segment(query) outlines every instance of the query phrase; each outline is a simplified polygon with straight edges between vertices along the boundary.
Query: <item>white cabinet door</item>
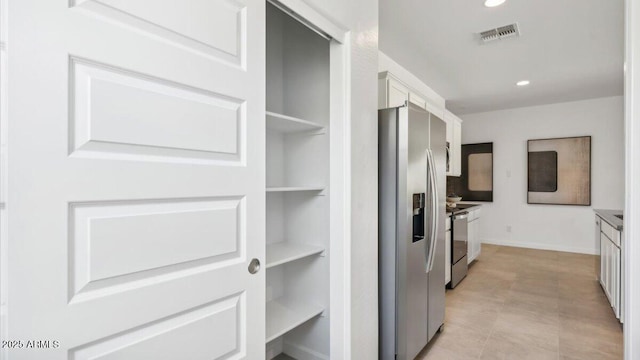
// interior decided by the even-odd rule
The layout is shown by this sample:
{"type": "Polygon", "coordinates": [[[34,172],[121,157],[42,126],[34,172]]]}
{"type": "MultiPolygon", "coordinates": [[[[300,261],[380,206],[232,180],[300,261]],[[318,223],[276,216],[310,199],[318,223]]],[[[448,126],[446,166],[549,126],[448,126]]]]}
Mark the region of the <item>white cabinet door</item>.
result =
{"type": "Polygon", "coordinates": [[[608,270],[609,276],[609,292],[610,296],[611,304],[615,312],[615,306],[616,296],[615,292],[616,288],[616,275],[615,266],[616,258],[615,256],[616,252],[616,248],[610,241],[608,245],[609,247],[608,253],[609,257],[609,272],[608,270]]]}
{"type": "MultiPolygon", "coordinates": [[[[468,223],[468,249],[467,258],[469,264],[476,258],[477,247],[476,242],[477,244],[477,233],[476,229],[477,221],[473,220],[468,223]]],[[[470,218],[472,215],[470,212],[470,218]]]]}
{"type": "Polygon", "coordinates": [[[399,82],[393,79],[389,78],[387,81],[388,91],[388,107],[396,107],[403,106],[409,99],[409,90],[399,82]]]}
{"type": "Polygon", "coordinates": [[[473,241],[473,257],[474,261],[478,257],[480,250],[479,229],[479,222],[477,219],[472,222],[473,241]]]}
{"type": "Polygon", "coordinates": [[[611,284],[610,273],[611,275],[610,268],[610,247],[609,242],[605,242],[605,292],[609,300],[611,299],[610,294],[611,296],[610,288],[611,284]]]}
{"type": "Polygon", "coordinates": [[[474,260],[477,259],[481,252],[481,242],[479,234],[479,219],[480,209],[476,208],[476,209],[469,212],[468,233],[468,251],[467,255],[468,263],[470,263],[474,260]]]}
{"type": "Polygon", "coordinates": [[[449,153],[447,154],[448,158],[448,166],[446,174],[448,176],[453,176],[454,167],[453,166],[453,126],[454,120],[450,117],[445,116],[444,120],[446,124],[446,140],[448,144],[449,148],[448,149],[449,153]]]}
{"type": "Polygon", "coordinates": [[[604,237],[600,231],[598,235],[599,236],[600,248],[600,283],[606,294],[606,273],[607,265],[606,261],[607,247],[607,240],[605,236],[604,237]]]}
{"type": "Polygon", "coordinates": [[[426,100],[421,97],[415,93],[413,92],[409,92],[409,101],[415,105],[416,105],[424,109],[426,109],[427,105],[426,100]]]}
{"type": "Polygon", "coordinates": [[[614,275],[612,270],[613,268],[613,252],[612,245],[609,240],[607,243],[607,293],[609,296],[610,303],[613,304],[613,281],[614,275]]]}
{"type": "MultiPolygon", "coordinates": [[[[600,239],[601,229],[601,225],[602,219],[597,215],[595,215],[595,240],[598,245],[598,249],[601,255],[601,247],[602,245],[600,239]]],[[[601,279],[601,257],[597,255],[596,259],[595,268],[596,275],[599,282],[601,279]]]]}
{"type": "Polygon", "coordinates": [[[451,280],[451,256],[452,258],[451,249],[452,245],[451,232],[450,230],[446,231],[445,256],[446,260],[445,261],[445,285],[448,284],[451,280]]]}
{"type": "Polygon", "coordinates": [[[451,154],[452,158],[451,162],[452,172],[453,176],[461,176],[461,149],[462,143],[461,139],[462,131],[462,124],[459,120],[455,119],[453,122],[453,141],[451,154]]]}
{"type": "Polygon", "coordinates": [[[467,261],[469,265],[473,260],[473,243],[474,241],[473,236],[474,238],[473,229],[473,222],[469,222],[467,225],[467,261]]]}
{"type": "Polygon", "coordinates": [[[462,121],[454,114],[447,110],[445,110],[444,119],[447,125],[446,132],[447,132],[446,137],[449,144],[449,168],[447,172],[447,176],[461,176],[461,149],[462,121]]]}
{"type": "Polygon", "coordinates": [[[475,222],[474,220],[475,226],[474,230],[475,232],[475,242],[474,255],[474,259],[476,259],[479,257],[481,250],[481,244],[479,234],[479,222],[477,219],[475,222]]]}
{"type": "Polygon", "coordinates": [[[602,269],[601,276],[601,283],[606,295],[611,303],[611,242],[605,235],[601,233],[601,262],[602,260],[601,269],[602,269]]]}
{"type": "Polygon", "coordinates": [[[56,349],[18,349],[11,352],[13,359],[69,359],[265,359],[265,271],[250,274],[247,267],[253,257],[265,262],[265,160],[265,78],[265,2],[256,0],[196,0],[174,1],[114,0],[22,0],[9,2],[9,116],[8,223],[10,241],[8,330],[12,339],[60,341],[56,349]]]}
{"type": "MultiPolygon", "coordinates": [[[[622,253],[622,249],[620,249],[620,290],[619,309],[618,314],[619,312],[619,318],[621,323],[624,323],[625,311],[625,276],[626,278],[625,271],[625,262],[624,257],[622,253]]],[[[620,231],[621,245],[624,238],[624,233],[620,231]]]]}
{"type": "Polygon", "coordinates": [[[621,312],[620,313],[621,308],[620,303],[621,305],[621,253],[620,249],[612,242],[610,242],[611,256],[611,263],[610,267],[611,279],[610,291],[611,295],[611,304],[618,319],[620,318],[621,312]]]}

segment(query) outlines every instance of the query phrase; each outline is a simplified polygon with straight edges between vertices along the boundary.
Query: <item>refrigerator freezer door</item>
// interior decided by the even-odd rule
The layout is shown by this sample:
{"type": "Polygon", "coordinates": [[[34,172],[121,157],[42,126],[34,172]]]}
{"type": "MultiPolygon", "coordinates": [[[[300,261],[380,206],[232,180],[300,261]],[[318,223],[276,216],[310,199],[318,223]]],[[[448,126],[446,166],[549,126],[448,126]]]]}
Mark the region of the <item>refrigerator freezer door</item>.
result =
{"type": "Polygon", "coordinates": [[[396,338],[397,310],[396,306],[398,299],[396,289],[398,281],[398,260],[396,252],[396,237],[398,230],[396,225],[397,217],[397,191],[398,181],[397,177],[398,157],[398,108],[379,110],[379,179],[379,229],[378,233],[379,239],[378,248],[379,258],[378,262],[379,278],[379,360],[394,360],[396,356],[396,338]]]}

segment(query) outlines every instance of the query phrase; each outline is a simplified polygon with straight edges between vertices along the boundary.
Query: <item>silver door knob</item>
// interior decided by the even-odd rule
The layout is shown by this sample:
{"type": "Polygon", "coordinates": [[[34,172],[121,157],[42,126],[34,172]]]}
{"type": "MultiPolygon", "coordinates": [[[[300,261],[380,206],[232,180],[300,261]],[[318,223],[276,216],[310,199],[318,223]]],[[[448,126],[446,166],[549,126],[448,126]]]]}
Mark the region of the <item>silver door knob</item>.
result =
{"type": "Polygon", "coordinates": [[[255,259],[252,259],[248,267],[248,271],[252,274],[256,274],[260,269],[260,262],[257,258],[253,258],[255,259]]]}

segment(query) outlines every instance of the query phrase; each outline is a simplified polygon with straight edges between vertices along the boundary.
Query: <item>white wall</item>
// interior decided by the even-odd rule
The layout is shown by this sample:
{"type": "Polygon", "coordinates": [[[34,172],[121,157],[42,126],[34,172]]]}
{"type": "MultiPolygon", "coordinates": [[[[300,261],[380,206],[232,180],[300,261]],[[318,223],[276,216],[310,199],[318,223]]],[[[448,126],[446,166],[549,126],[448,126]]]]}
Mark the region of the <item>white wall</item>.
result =
{"type": "Polygon", "coordinates": [[[627,143],[626,148],[627,159],[626,176],[626,195],[624,232],[625,236],[623,245],[625,250],[625,271],[627,275],[625,281],[625,323],[624,332],[625,360],[640,359],[640,284],[637,280],[640,275],[640,244],[639,240],[640,228],[640,155],[640,102],[640,5],[638,1],[626,0],[625,5],[626,16],[625,33],[625,129],[627,143]]]}
{"type": "Polygon", "coordinates": [[[348,345],[348,359],[378,359],[378,292],[377,253],[377,181],[371,181],[377,178],[377,76],[378,46],[378,0],[306,0],[305,2],[350,31],[351,41],[350,59],[351,63],[350,75],[351,155],[349,160],[351,172],[351,219],[350,223],[351,243],[351,268],[350,272],[351,296],[351,340],[348,345]]]}
{"type": "Polygon", "coordinates": [[[594,254],[598,252],[594,234],[594,209],[623,209],[624,205],[624,109],[622,96],[589,100],[466,115],[461,117],[464,121],[463,132],[463,144],[487,142],[493,142],[494,156],[494,202],[484,205],[481,224],[481,240],[488,243],[594,254]],[[592,206],[538,205],[528,205],[526,200],[527,180],[527,140],[532,139],[577,136],[592,135],[592,206]],[[511,226],[512,232],[507,232],[507,226],[511,226]]]}

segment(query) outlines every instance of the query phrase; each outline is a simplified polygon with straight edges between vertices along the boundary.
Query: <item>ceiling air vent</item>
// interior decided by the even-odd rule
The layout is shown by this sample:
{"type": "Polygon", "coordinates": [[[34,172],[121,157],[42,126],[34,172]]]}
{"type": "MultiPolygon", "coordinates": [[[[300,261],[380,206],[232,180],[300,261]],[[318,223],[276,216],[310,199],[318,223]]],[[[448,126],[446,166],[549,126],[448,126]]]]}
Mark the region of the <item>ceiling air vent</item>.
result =
{"type": "Polygon", "coordinates": [[[520,35],[519,29],[517,23],[516,23],[496,28],[480,32],[480,36],[481,40],[485,43],[500,39],[512,37],[520,35]]]}

